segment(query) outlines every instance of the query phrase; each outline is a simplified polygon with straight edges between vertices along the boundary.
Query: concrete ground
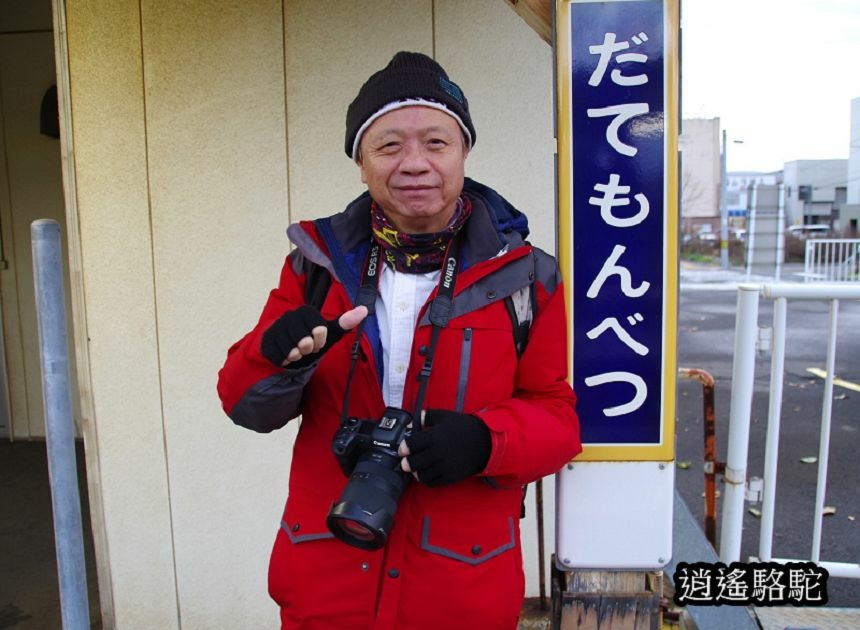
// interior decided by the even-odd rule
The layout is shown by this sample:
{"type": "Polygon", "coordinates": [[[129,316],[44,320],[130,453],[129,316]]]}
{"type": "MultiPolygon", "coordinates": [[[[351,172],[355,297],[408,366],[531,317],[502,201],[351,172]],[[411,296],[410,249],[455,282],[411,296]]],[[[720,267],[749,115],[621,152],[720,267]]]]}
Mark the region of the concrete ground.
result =
{"type": "MultiPolygon", "coordinates": [[[[11,628],[18,630],[58,630],[61,626],[59,592],[46,447],[44,442],[16,442],[0,441],[0,542],[0,629],[11,628]]],[[[94,630],[101,628],[100,611],[88,510],[82,445],[78,444],[78,471],[83,506],[82,510],[91,626],[94,630]]]]}

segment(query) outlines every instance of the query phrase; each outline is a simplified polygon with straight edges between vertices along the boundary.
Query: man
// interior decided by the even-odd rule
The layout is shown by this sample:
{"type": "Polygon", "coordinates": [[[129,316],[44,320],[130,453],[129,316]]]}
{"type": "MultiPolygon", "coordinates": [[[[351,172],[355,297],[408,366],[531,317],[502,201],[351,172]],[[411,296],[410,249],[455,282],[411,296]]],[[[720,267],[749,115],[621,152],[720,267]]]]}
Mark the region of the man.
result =
{"type": "Polygon", "coordinates": [[[370,628],[379,629],[516,628],[524,590],[519,524],[525,484],[555,472],[581,450],[573,393],[566,381],[566,324],[563,293],[554,259],[525,242],[526,218],[492,189],[464,178],[464,163],[476,137],[465,96],[435,61],[421,54],[401,52],[364,84],[347,111],[346,152],[357,164],[367,191],[337,215],[291,226],[287,232],[297,249],[290,254],[255,328],[230,349],[217,386],[226,412],[238,424],[259,431],[272,431],[301,413],[302,419],[293,450],[288,499],[269,565],[269,592],[280,607],[282,628],[370,628]],[[364,442],[364,465],[333,454],[332,437],[350,418],[363,419],[374,437],[364,442]],[[400,417],[412,424],[389,445],[377,438],[400,417]],[[366,507],[379,499],[387,508],[366,507]]]}

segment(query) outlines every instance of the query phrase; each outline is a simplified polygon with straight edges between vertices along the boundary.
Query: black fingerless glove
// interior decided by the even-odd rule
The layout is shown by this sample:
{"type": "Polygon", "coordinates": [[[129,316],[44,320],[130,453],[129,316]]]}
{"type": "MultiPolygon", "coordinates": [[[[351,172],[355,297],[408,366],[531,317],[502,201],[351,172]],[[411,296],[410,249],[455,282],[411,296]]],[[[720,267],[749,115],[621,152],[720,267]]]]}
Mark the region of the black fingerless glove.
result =
{"type": "Polygon", "coordinates": [[[474,416],[447,410],[428,410],[425,415],[425,430],[415,432],[405,440],[411,454],[406,458],[412,471],[417,473],[419,481],[429,486],[438,486],[450,484],[460,481],[479,472],[485,468],[490,456],[492,443],[490,431],[484,422],[474,416]]]}
{"type": "Polygon", "coordinates": [[[308,305],[304,305],[296,309],[285,313],[268,328],[263,334],[261,344],[261,352],[264,357],[276,366],[281,367],[290,351],[297,347],[299,341],[305,337],[312,336],[312,330],[319,325],[327,328],[327,336],[325,345],[318,352],[306,355],[299,360],[289,363],[287,367],[292,369],[304,367],[319,359],[323,353],[341,338],[346,333],[339,325],[337,319],[329,321],[324,319],[317,309],[308,305]]]}

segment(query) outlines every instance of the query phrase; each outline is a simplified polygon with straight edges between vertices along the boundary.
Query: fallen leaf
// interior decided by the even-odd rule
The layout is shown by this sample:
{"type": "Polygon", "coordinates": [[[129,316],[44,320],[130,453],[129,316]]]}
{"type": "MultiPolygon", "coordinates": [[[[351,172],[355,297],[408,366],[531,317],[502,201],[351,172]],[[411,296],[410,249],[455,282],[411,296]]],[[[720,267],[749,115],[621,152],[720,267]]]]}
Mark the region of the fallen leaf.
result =
{"type": "Polygon", "coordinates": [[[761,518],[761,511],[755,508],[749,508],[748,511],[750,514],[757,518],[761,518]]]}
{"type": "Polygon", "coordinates": [[[690,461],[678,461],[677,463],[677,467],[681,469],[688,469],[692,466],[690,461]]]}
{"type": "Polygon", "coordinates": [[[827,515],[832,515],[836,513],[836,508],[832,506],[825,506],[822,511],[822,515],[826,516],[827,515]]]}
{"type": "Polygon", "coordinates": [[[846,518],[851,521],[855,521],[855,516],[851,515],[850,515],[846,518]]]}
{"type": "Polygon", "coordinates": [[[817,457],[813,456],[805,456],[807,457],[803,457],[799,460],[803,463],[808,464],[816,463],[818,461],[817,457]]]}
{"type": "Polygon", "coordinates": [[[849,397],[845,394],[841,394],[836,396],[835,395],[835,400],[844,400],[848,398],[849,397]]]}

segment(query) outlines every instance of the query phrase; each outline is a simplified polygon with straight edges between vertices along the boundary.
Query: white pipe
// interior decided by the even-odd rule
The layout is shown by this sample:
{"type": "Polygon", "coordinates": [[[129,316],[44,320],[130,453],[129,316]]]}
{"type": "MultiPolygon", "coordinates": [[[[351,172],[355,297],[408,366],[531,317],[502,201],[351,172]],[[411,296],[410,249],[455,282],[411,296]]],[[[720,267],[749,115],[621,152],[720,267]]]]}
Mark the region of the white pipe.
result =
{"type": "Polygon", "coordinates": [[[779,441],[784,380],[787,307],[786,298],[778,298],[774,304],[773,327],[773,345],[771,367],[771,381],[764,467],[764,483],[759,548],[759,557],[764,561],[770,561],[772,552],[773,531],[777,477],[778,447],[779,441]]]}
{"type": "Polygon", "coordinates": [[[832,299],[830,307],[830,317],[826,366],[826,373],[823,398],[816,496],[816,501],[811,558],[813,562],[818,562],[820,558],[820,553],[823,513],[825,498],[832,412],[833,384],[835,364],[836,340],[838,317],[839,299],[832,299]]]}
{"type": "MultiPolygon", "coordinates": [[[[860,564],[822,561],[816,563],[819,568],[827,569],[830,578],[832,577],[860,579],[860,564]]],[[[806,563],[810,560],[800,559],[773,558],[772,561],[780,564],[797,563],[806,563]]]]}
{"type": "Polygon", "coordinates": [[[762,296],[768,299],[774,299],[782,297],[793,299],[824,300],[829,299],[860,299],[860,284],[834,283],[818,283],[810,285],[801,283],[782,283],[778,284],[767,284],[762,287],[762,296]]]}
{"type": "Polygon", "coordinates": [[[728,444],[725,474],[725,494],[720,545],[720,559],[727,564],[740,559],[740,547],[741,541],[751,409],[755,367],[756,340],[758,327],[759,286],[744,284],[738,287],[737,314],[735,334],[728,444]]]}

